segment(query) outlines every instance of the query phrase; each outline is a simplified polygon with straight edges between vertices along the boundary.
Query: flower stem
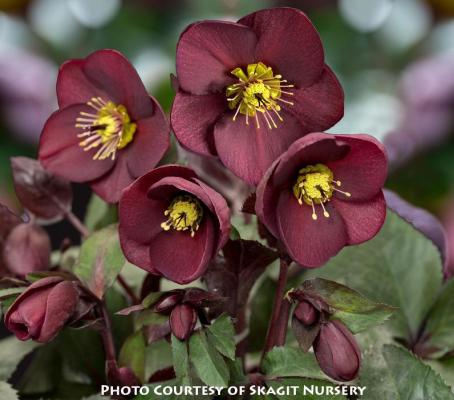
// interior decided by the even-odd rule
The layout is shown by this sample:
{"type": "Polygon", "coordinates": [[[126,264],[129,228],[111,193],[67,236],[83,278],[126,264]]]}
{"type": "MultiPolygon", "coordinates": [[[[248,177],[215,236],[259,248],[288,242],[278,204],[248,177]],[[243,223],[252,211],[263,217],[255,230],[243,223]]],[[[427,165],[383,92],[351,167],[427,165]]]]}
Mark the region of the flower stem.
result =
{"type": "Polygon", "coordinates": [[[117,370],[117,366],[115,346],[112,333],[112,328],[110,318],[106,307],[104,301],[100,305],[104,326],[101,331],[101,335],[103,343],[105,353],[106,365],[106,374],[108,382],[114,374],[115,375],[117,370]]]}
{"type": "Polygon", "coordinates": [[[262,360],[264,355],[275,346],[275,343],[279,319],[286,287],[289,262],[287,258],[282,257],[280,263],[280,269],[277,287],[275,295],[272,313],[268,328],[265,344],[263,349],[262,360]]]}
{"type": "Polygon", "coordinates": [[[88,229],[82,222],[72,211],[68,210],[62,209],[67,220],[78,230],[84,240],[85,239],[89,236],[90,233],[88,229]]]}
{"type": "Polygon", "coordinates": [[[118,283],[121,285],[125,292],[129,297],[133,305],[139,304],[140,302],[139,298],[136,295],[133,290],[121,274],[118,274],[117,279],[118,283]]]}

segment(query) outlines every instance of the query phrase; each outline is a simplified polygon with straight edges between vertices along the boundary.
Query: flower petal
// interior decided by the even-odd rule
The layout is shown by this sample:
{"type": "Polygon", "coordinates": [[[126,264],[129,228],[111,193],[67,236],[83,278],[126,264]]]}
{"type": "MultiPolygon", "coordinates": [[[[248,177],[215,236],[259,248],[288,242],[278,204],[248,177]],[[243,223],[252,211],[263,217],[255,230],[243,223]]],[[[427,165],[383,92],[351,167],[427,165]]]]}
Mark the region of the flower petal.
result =
{"type": "Polygon", "coordinates": [[[60,330],[75,311],[79,299],[79,295],[74,282],[68,281],[63,281],[52,288],[47,299],[47,303],[45,317],[39,337],[36,341],[45,343],[51,340],[60,330]]]}
{"type": "Polygon", "coordinates": [[[331,201],[332,205],[338,212],[344,221],[348,237],[347,243],[350,245],[362,243],[371,239],[379,232],[386,218],[386,204],[383,193],[380,191],[373,199],[363,202],[356,202],[348,200],[342,201],[333,197],[331,201]]]}
{"type": "Polygon", "coordinates": [[[86,102],[96,95],[125,106],[133,120],[150,117],[153,113],[154,106],[137,72],[128,60],[119,51],[108,49],[94,52],[84,59],[72,60],[65,63],[61,66],[57,82],[57,88],[58,100],[60,108],[76,103],[86,102]]]}
{"type": "Polygon", "coordinates": [[[136,178],[141,176],[156,166],[169,148],[170,140],[169,136],[170,132],[170,128],[165,115],[160,106],[154,98],[153,99],[155,112],[153,116],[137,121],[137,129],[133,141],[125,150],[127,154],[127,164],[132,177],[136,178]]]}
{"type": "Polygon", "coordinates": [[[119,225],[120,243],[123,251],[127,259],[135,265],[152,273],[156,273],[151,264],[149,254],[149,244],[152,238],[163,230],[160,225],[164,220],[164,212],[168,205],[168,201],[158,201],[147,196],[150,186],[164,177],[169,175],[186,177],[184,178],[189,179],[195,176],[194,172],[190,169],[182,166],[174,165],[168,165],[155,169],[138,179],[132,184],[124,190],[119,205],[119,225]]]}
{"type": "Polygon", "coordinates": [[[335,209],[329,203],[325,206],[330,215],[329,218],[324,217],[321,206],[316,205],[316,210],[318,217],[317,221],[312,219],[312,207],[306,204],[300,205],[290,190],[282,192],[277,205],[277,219],[280,236],[290,256],[297,262],[303,266],[309,268],[319,267],[335,255],[346,245],[348,237],[344,222],[335,209]]]}
{"type": "Polygon", "coordinates": [[[102,160],[93,160],[96,149],[85,151],[78,143],[82,140],[76,136],[81,133],[80,129],[75,128],[76,119],[81,111],[90,112],[90,108],[82,104],[75,104],[55,112],[54,112],[46,122],[41,135],[39,149],[39,160],[45,168],[54,174],[75,182],[84,182],[93,180],[101,176],[111,169],[115,162],[110,159],[102,160]]]}
{"type": "MultiPolygon", "coordinates": [[[[341,181],[342,185],[341,189],[350,193],[349,199],[356,201],[368,200],[377,195],[384,185],[387,175],[387,159],[384,147],[379,141],[368,135],[335,135],[336,139],[346,143],[350,146],[350,152],[342,159],[332,162],[326,164],[333,172],[335,180],[341,181]]],[[[344,195],[335,193],[335,196],[341,199],[345,199],[344,195]]]]}
{"type": "Polygon", "coordinates": [[[178,92],[174,100],[171,113],[171,124],[179,143],[186,148],[194,152],[205,155],[216,155],[213,136],[214,125],[221,115],[227,109],[226,98],[223,94],[213,94],[200,96],[187,94],[183,92],[178,92]]]}
{"type": "Polygon", "coordinates": [[[270,66],[285,79],[301,88],[311,86],[321,74],[324,63],[324,56],[323,47],[319,35],[311,22],[303,12],[293,8],[273,8],[255,12],[239,20],[238,22],[249,27],[256,33],[258,40],[255,54],[256,60],[270,66]]]}
{"type": "Polygon", "coordinates": [[[235,67],[244,67],[250,63],[254,62],[254,52],[257,39],[253,31],[249,28],[239,24],[225,21],[203,21],[190,25],[182,34],[178,42],[176,58],[176,69],[180,88],[193,94],[206,94],[215,92],[224,91],[226,86],[234,81],[233,76],[229,74],[235,67]]]}
{"type": "Polygon", "coordinates": [[[295,103],[293,106],[288,107],[288,111],[297,117],[302,126],[302,130],[306,132],[311,132],[324,131],[328,129],[338,122],[344,116],[344,92],[338,80],[330,68],[325,65],[322,73],[319,79],[310,87],[299,89],[292,91],[293,95],[291,100],[295,103]]]}
{"type": "Polygon", "coordinates": [[[117,153],[116,161],[114,167],[106,174],[90,183],[91,189],[100,197],[107,202],[113,204],[119,201],[123,190],[134,181],[134,177],[132,177],[127,165],[128,159],[126,153],[120,154],[117,153]]]}
{"type": "Polygon", "coordinates": [[[245,117],[243,116],[236,121],[232,121],[231,115],[224,115],[216,125],[214,132],[215,144],[217,152],[223,164],[235,174],[248,183],[256,186],[260,180],[276,158],[280,156],[288,147],[292,143],[297,139],[302,136],[303,133],[297,120],[291,115],[283,111],[281,113],[283,121],[278,123],[278,128],[274,129],[268,129],[264,120],[261,121],[260,127],[258,129],[254,120],[250,120],[248,125],[245,124],[245,117]]]}
{"type": "Polygon", "coordinates": [[[285,153],[280,158],[273,177],[273,185],[277,188],[293,186],[295,180],[300,169],[305,166],[337,160],[345,156],[349,150],[348,146],[337,140],[334,135],[322,133],[311,133],[293,143],[285,153]]]}
{"type": "Polygon", "coordinates": [[[179,284],[186,284],[200,277],[205,271],[211,258],[213,257],[215,235],[213,221],[209,218],[204,218],[202,223],[192,238],[189,232],[178,231],[171,229],[168,231],[163,231],[153,238],[150,244],[150,259],[154,269],[159,272],[166,278],[179,284]]]}

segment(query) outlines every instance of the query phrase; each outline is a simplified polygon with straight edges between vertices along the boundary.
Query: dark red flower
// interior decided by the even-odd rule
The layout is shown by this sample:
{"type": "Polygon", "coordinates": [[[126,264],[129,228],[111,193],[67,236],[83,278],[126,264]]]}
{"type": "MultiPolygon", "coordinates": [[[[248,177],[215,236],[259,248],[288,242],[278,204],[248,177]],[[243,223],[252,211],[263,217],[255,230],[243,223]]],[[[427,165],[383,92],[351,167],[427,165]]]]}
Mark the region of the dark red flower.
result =
{"type": "Polygon", "coordinates": [[[36,271],[42,271],[50,268],[50,262],[51,246],[50,239],[46,231],[38,225],[31,223],[21,223],[12,229],[7,237],[3,251],[3,255],[4,261],[8,269],[16,275],[20,276],[24,276],[29,273],[36,271]]]}
{"type": "Polygon", "coordinates": [[[57,92],[59,108],[46,122],[40,139],[39,158],[44,167],[55,174],[74,182],[89,182],[93,190],[106,201],[113,203],[119,201],[122,189],[157,165],[169,146],[169,127],[164,114],[156,100],[148,94],[136,71],[125,57],[115,50],[99,50],[84,59],[71,60],[63,64],[60,69],[57,82],[57,92]]]}
{"type": "Polygon", "coordinates": [[[312,304],[307,301],[301,301],[296,307],[294,311],[294,316],[302,323],[307,326],[312,325],[319,320],[320,313],[312,304]]]}
{"type": "Polygon", "coordinates": [[[271,163],[286,150],[291,143],[309,132],[322,131],[334,125],[343,115],[343,91],[334,74],[324,62],[324,52],[318,33],[304,13],[293,8],[275,8],[258,11],[243,18],[236,23],[221,21],[203,21],[191,25],[182,33],[177,47],[176,64],[178,79],[178,91],[173,105],[171,118],[172,126],[180,143],[190,150],[204,155],[219,156],[224,165],[248,183],[257,184],[271,163]]]}
{"type": "Polygon", "coordinates": [[[319,365],[323,372],[333,379],[340,381],[349,381],[354,379],[358,374],[361,362],[361,352],[354,336],[340,321],[334,320],[321,325],[320,332],[314,344],[314,352],[319,365]]]}
{"type": "Polygon", "coordinates": [[[170,315],[170,325],[172,333],[180,340],[186,340],[190,336],[194,329],[197,321],[197,314],[195,310],[191,305],[187,304],[183,304],[175,306],[172,311],[170,315]]]}
{"type": "Polygon", "coordinates": [[[256,213],[272,234],[281,241],[290,256],[298,263],[308,268],[321,266],[331,257],[335,255],[345,246],[361,243],[374,237],[384,223],[386,208],[382,190],[387,174],[387,161],[383,146],[375,139],[366,135],[335,135],[320,133],[312,133],[295,142],[269,169],[257,188],[256,213]]]}
{"type": "Polygon", "coordinates": [[[8,330],[15,334],[18,339],[23,340],[32,339],[39,342],[46,343],[53,339],[56,335],[70,319],[76,311],[79,298],[79,293],[76,281],[67,281],[60,277],[53,276],[42,279],[34,283],[23,293],[19,296],[8,310],[5,316],[5,324],[8,330]]]}
{"type": "Polygon", "coordinates": [[[120,202],[119,211],[120,223],[119,227],[120,241],[125,255],[130,262],[152,273],[182,284],[195,280],[204,273],[210,261],[227,240],[230,231],[229,210],[225,199],[218,193],[202,182],[191,169],[176,165],[168,165],[153,170],[137,180],[124,191],[120,202]]]}

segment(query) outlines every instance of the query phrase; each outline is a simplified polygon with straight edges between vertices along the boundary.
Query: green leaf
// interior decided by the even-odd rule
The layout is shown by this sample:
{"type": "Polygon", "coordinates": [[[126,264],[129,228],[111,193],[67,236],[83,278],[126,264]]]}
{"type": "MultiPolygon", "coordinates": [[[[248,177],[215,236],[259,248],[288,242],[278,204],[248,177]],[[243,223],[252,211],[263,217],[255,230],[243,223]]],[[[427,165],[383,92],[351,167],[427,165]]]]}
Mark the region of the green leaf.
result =
{"type": "Polygon", "coordinates": [[[338,283],[320,278],[316,278],[303,282],[303,291],[308,295],[312,294],[316,297],[322,297],[329,306],[334,309],[333,317],[338,319],[345,323],[350,330],[354,333],[358,333],[371,327],[382,323],[392,315],[394,308],[380,303],[376,303],[366,298],[356,291],[338,283]]]}
{"type": "Polygon", "coordinates": [[[10,297],[15,297],[22,293],[26,288],[27,287],[12,287],[14,288],[10,288],[0,289],[0,300],[2,300],[6,299],[10,297]]]}
{"type": "Polygon", "coordinates": [[[435,304],[430,311],[425,329],[425,336],[429,338],[424,347],[428,347],[440,349],[439,357],[449,351],[454,349],[454,296],[454,279],[450,279],[445,285],[435,304]]]}
{"type": "Polygon", "coordinates": [[[204,332],[200,330],[191,336],[189,343],[190,354],[190,358],[200,379],[206,384],[210,386],[227,387],[229,380],[229,370],[222,356],[207,340],[204,332]]]}
{"type": "Polygon", "coordinates": [[[18,340],[15,336],[13,336],[0,340],[0,380],[8,380],[16,369],[17,366],[24,357],[40,345],[36,342],[30,341],[23,342],[18,340]]]}
{"type": "Polygon", "coordinates": [[[328,395],[324,394],[323,397],[316,394],[315,388],[320,387],[324,389],[328,387],[336,388],[331,382],[313,379],[291,378],[282,379],[267,381],[267,386],[273,388],[277,394],[274,396],[280,400],[319,400],[323,398],[323,400],[337,400],[346,399],[346,397],[339,395],[328,395]],[[284,391],[288,387],[293,387],[297,387],[296,394],[291,390],[288,395],[285,392],[280,395],[279,391],[284,391]],[[304,387],[306,387],[306,391],[304,391],[304,387]]]}
{"type": "Polygon", "coordinates": [[[242,359],[241,358],[237,358],[233,361],[231,360],[227,360],[227,364],[229,368],[230,374],[230,384],[233,385],[242,385],[247,384],[248,380],[244,372],[243,363],[242,359]]]}
{"type": "Polygon", "coordinates": [[[231,319],[228,315],[224,314],[215,320],[213,324],[208,327],[207,333],[208,339],[216,348],[219,352],[231,360],[235,360],[235,334],[233,325],[231,319]]]}
{"type": "Polygon", "coordinates": [[[157,341],[152,343],[146,347],[146,368],[145,375],[148,379],[152,375],[158,371],[172,366],[172,349],[169,343],[164,339],[157,341]]]}
{"type": "Polygon", "coordinates": [[[0,399],[5,400],[20,400],[16,391],[10,384],[6,382],[0,381],[0,399]]]}
{"type": "Polygon", "coordinates": [[[92,290],[94,294],[100,298],[104,296],[105,291],[114,283],[117,276],[126,262],[119,243],[117,225],[112,225],[93,234],[82,244],[78,262],[74,268],[74,273],[92,290]]]}
{"type": "Polygon", "coordinates": [[[376,302],[389,304],[398,308],[391,318],[396,336],[405,337],[416,335],[430,308],[434,302],[442,284],[442,265],[439,251],[430,240],[393,212],[388,210],[388,215],[385,223],[379,234],[373,239],[363,244],[344,248],[340,254],[332,259],[323,267],[315,271],[307,271],[308,276],[317,276],[338,281],[348,282],[349,287],[359,290],[370,299],[376,302]]]}
{"type": "Polygon", "coordinates": [[[125,366],[130,368],[139,379],[142,383],[145,381],[145,340],[143,332],[140,330],[127,338],[122,347],[120,351],[119,358],[119,364],[121,367],[125,366]]]}
{"type": "Polygon", "coordinates": [[[158,301],[159,299],[163,294],[163,292],[151,292],[142,300],[142,304],[144,308],[148,308],[158,301]]]}
{"type": "Polygon", "coordinates": [[[93,193],[88,204],[84,222],[89,231],[95,231],[105,227],[117,221],[117,212],[115,207],[110,205],[93,193]]]}
{"type": "Polygon", "coordinates": [[[173,364],[176,376],[182,386],[190,386],[191,384],[189,358],[187,342],[185,341],[180,341],[173,334],[171,340],[172,344],[172,348],[173,364]]]}
{"type": "Polygon", "coordinates": [[[320,370],[313,353],[307,353],[298,348],[286,347],[276,347],[266,354],[262,367],[267,376],[272,377],[298,377],[296,376],[318,379],[326,379],[326,375],[320,370]]]}
{"type": "Polygon", "coordinates": [[[393,385],[394,389],[394,399],[399,400],[420,400],[424,399],[437,400],[450,400],[454,399],[454,395],[451,390],[437,373],[405,349],[392,345],[384,345],[383,353],[389,372],[389,374],[385,381],[379,384],[393,385]]]}

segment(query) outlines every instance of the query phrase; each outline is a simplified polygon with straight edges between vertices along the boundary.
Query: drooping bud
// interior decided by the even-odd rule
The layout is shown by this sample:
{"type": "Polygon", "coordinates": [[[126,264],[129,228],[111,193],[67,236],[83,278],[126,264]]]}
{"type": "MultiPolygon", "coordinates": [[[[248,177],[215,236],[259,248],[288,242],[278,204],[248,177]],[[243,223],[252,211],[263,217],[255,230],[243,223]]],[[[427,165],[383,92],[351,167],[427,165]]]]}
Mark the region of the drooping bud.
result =
{"type": "Polygon", "coordinates": [[[169,314],[176,305],[182,300],[184,292],[180,291],[175,291],[164,295],[155,303],[154,307],[153,307],[156,312],[163,314],[169,314]]]}
{"type": "Polygon", "coordinates": [[[3,253],[4,260],[7,267],[10,271],[19,276],[24,276],[29,273],[49,269],[51,248],[50,240],[46,231],[39,226],[31,223],[23,223],[16,226],[9,234],[5,242],[3,253]]]}
{"type": "Polygon", "coordinates": [[[312,304],[307,301],[301,301],[297,306],[294,311],[294,316],[302,323],[307,326],[313,325],[319,318],[320,313],[315,308],[312,304]]]}
{"type": "Polygon", "coordinates": [[[360,349],[353,334],[339,321],[333,320],[321,326],[319,335],[314,343],[314,350],[316,358],[321,369],[330,377],[338,381],[352,381],[358,374],[361,361],[361,354],[360,349]]]}
{"type": "Polygon", "coordinates": [[[170,325],[172,333],[180,340],[186,340],[190,336],[193,331],[197,321],[197,314],[193,307],[187,304],[182,304],[176,306],[172,311],[170,317],[170,325]]]}

